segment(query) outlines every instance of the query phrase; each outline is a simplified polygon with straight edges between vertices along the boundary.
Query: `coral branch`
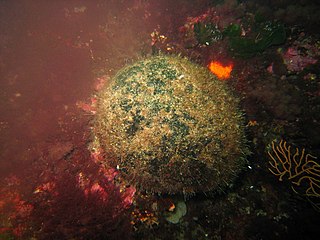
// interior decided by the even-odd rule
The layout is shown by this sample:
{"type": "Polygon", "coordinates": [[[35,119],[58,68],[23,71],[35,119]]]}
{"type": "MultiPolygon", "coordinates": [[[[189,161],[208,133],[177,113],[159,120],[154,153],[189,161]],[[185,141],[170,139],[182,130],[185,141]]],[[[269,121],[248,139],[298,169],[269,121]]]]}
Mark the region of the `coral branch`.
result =
{"type": "Polygon", "coordinates": [[[279,177],[279,181],[282,181],[285,176],[291,182],[294,192],[299,193],[307,197],[310,202],[320,211],[320,205],[315,202],[320,202],[320,164],[316,161],[316,157],[310,154],[306,154],[304,147],[300,152],[299,148],[296,148],[294,153],[291,152],[291,147],[289,144],[287,147],[287,141],[282,140],[277,144],[273,141],[271,145],[272,149],[268,154],[271,160],[269,161],[270,167],[268,168],[271,173],[276,176],[279,177]]]}

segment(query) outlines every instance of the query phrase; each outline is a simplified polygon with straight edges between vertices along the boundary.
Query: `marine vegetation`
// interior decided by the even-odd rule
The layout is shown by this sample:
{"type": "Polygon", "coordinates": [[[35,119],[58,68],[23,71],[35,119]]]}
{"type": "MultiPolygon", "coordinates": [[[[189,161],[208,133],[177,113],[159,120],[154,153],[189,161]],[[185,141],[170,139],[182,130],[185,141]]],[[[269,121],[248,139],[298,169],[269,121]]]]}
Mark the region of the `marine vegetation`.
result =
{"type": "Polygon", "coordinates": [[[228,37],[230,49],[236,56],[245,57],[250,57],[262,52],[271,46],[275,45],[279,45],[284,43],[286,39],[286,33],[283,24],[275,22],[267,21],[262,22],[256,22],[252,27],[251,31],[248,36],[242,36],[242,30],[240,25],[236,24],[232,24],[227,27],[224,31],[224,36],[228,37]]]}
{"type": "Polygon", "coordinates": [[[244,18],[243,22],[231,23],[227,26],[220,29],[217,24],[213,22],[202,20],[201,22],[200,20],[193,24],[194,35],[198,45],[210,45],[221,40],[225,39],[231,52],[236,56],[246,58],[251,57],[259,53],[261,53],[271,46],[283,44],[286,40],[286,33],[284,25],[282,23],[275,21],[266,21],[257,15],[254,17],[244,18]]]}
{"type": "Polygon", "coordinates": [[[194,24],[194,29],[195,37],[199,45],[208,45],[212,44],[212,43],[222,39],[222,34],[220,30],[218,28],[216,24],[210,23],[208,23],[198,22],[194,24]]]}

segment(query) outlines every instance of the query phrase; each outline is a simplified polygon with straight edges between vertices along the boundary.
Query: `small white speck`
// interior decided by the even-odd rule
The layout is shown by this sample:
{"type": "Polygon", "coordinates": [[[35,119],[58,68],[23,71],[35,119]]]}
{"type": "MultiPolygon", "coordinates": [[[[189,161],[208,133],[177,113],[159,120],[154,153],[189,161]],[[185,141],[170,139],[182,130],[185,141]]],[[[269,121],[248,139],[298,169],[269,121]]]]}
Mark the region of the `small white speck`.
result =
{"type": "Polygon", "coordinates": [[[184,76],[183,74],[178,77],[179,80],[185,77],[184,76]]]}

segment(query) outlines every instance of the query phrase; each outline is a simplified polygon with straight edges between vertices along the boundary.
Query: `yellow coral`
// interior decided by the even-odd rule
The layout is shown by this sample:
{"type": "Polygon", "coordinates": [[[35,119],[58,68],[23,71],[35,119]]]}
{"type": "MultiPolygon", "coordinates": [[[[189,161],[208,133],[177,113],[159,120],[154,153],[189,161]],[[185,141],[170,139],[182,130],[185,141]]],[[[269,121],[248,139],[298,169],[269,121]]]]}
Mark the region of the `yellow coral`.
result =
{"type": "Polygon", "coordinates": [[[320,210],[320,205],[315,203],[314,198],[318,201],[320,200],[320,164],[314,160],[318,159],[314,156],[305,153],[305,147],[301,151],[297,147],[293,154],[291,151],[292,146],[287,145],[287,141],[281,140],[277,146],[274,141],[272,144],[272,151],[269,151],[268,153],[271,159],[269,162],[270,166],[269,171],[274,175],[279,177],[279,181],[282,181],[285,176],[289,179],[292,185],[292,189],[297,193],[301,193],[305,196],[320,210]]]}

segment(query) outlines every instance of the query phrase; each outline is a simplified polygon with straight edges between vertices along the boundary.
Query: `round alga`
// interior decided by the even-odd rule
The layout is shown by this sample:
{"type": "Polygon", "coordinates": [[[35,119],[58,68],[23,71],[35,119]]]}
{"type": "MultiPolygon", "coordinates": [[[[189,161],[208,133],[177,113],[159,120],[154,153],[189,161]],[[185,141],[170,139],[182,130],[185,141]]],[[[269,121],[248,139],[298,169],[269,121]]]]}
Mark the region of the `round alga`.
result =
{"type": "Polygon", "coordinates": [[[195,192],[216,190],[224,187],[230,183],[244,166],[248,151],[245,138],[243,113],[238,109],[238,99],[227,89],[226,85],[215,78],[208,70],[180,57],[160,55],[148,58],[123,68],[115,75],[110,84],[101,91],[98,97],[98,105],[94,125],[94,134],[101,148],[116,157],[105,159],[105,163],[120,170],[121,174],[129,183],[142,190],[161,193],[182,193],[186,194],[195,192]]]}

